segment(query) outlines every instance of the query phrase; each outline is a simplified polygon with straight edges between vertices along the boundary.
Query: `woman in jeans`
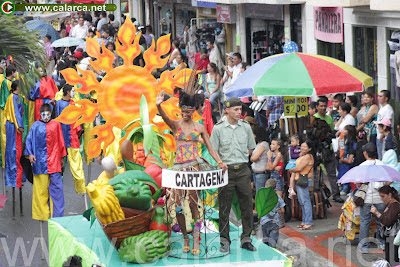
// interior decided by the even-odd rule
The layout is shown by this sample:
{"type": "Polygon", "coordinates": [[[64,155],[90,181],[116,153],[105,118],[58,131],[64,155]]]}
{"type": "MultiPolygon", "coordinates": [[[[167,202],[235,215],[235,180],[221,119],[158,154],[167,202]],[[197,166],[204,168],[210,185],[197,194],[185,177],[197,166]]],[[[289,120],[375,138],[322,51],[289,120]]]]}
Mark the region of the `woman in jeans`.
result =
{"type": "MultiPolygon", "coordinates": [[[[386,205],[381,199],[378,190],[386,184],[383,182],[369,182],[365,197],[364,204],[360,209],[360,225],[359,242],[358,246],[361,253],[366,254],[368,253],[369,243],[369,232],[371,220],[372,219],[371,208],[373,206],[382,214],[386,206],[386,205]]],[[[377,159],[376,145],[370,142],[362,147],[363,153],[366,161],[360,164],[360,166],[371,165],[385,165],[381,161],[377,159]]],[[[377,235],[377,243],[379,248],[384,249],[384,241],[377,235]]],[[[381,227],[380,220],[375,216],[377,231],[379,232],[381,227]]]]}
{"type": "MultiPolygon", "coordinates": [[[[370,211],[380,220],[382,227],[392,227],[400,218],[400,201],[398,193],[396,189],[388,185],[385,185],[378,190],[381,199],[387,206],[382,214],[377,209],[373,204],[370,211]]],[[[398,246],[394,247],[391,246],[392,241],[395,236],[386,237],[385,248],[385,256],[386,260],[390,262],[393,265],[399,263],[398,246]]]]}
{"type": "Polygon", "coordinates": [[[265,187],[266,182],[268,178],[266,169],[267,165],[267,153],[269,150],[269,146],[266,141],[267,137],[267,132],[262,126],[256,125],[253,130],[254,137],[257,144],[256,148],[254,149],[250,159],[253,162],[251,166],[252,167],[254,184],[257,192],[260,188],[265,187]]]}
{"type": "Polygon", "coordinates": [[[308,186],[304,188],[297,185],[296,187],[298,200],[301,206],[302,210],[302,222],[300,225],[296,226],[302,230],[311,230],[313,223],[312,207],[309,192],[309,188],[312,184],[312,175],[315,162],[314,159],[314,146],[312,141],[308,140],[303,142],[301,146],[301,152],[300,156],[296,161],[296,166],[290,170],[296,181],[299,179],[300,175],[308,175],[308,186]]]}

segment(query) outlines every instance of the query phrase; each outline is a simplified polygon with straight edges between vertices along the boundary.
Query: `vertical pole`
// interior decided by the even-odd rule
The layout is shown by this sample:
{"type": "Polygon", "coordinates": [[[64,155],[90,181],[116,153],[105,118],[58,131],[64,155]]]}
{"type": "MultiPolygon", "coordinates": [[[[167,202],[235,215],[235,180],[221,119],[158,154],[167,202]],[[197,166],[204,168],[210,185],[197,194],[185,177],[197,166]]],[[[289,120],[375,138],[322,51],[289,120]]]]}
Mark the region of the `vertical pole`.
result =
{"type": "Polygon", "coordinates": [[[44,244],[43,229],[43,221],[40,221],[40,233],[41,249],[41,259],[43,260],[45,259],[44,248],[44,244]]]}
{"type": "Polygon", "coordinates": [[[13,187],[12,190],[13,205],[13,220],[15,220],[15,187],[13,187]]]}
{"type": "Polygon", "coordinates": [[[23,205],[22,192],[22,188],[23,187],[19,188],[20,203],[20,216],[23,216],[23,205]]]}
{"type": "Polygon", "coordinates": [[[1,174],[3,182],[3,195],[6,195],[6,191],[5,180],[5,170],[6,169],[2,168],[1,174]]]}
{"type": "Polygon", "coordinates": [[[298,119],[297,106],[298,105],[297,102],[297,97],[295,97],[295,123],[296,127],[295,131],[298,135],[299,133],[299,123],[298,119]]]}

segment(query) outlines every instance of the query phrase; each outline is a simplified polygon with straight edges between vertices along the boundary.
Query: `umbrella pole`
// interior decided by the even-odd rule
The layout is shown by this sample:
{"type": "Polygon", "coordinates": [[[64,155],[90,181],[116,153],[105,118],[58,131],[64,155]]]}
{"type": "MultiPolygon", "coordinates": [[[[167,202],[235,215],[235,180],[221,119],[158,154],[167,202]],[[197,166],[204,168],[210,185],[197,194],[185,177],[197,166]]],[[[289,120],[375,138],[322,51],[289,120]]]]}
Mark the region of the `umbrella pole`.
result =
{"type": "Polygon", "coordinates": [[[297,107],[298,107],[297,102],[297,97],[295,97],[295,123],[296,127],[295,132],[298,134],[300,134],[298,118],[297,107]]]}

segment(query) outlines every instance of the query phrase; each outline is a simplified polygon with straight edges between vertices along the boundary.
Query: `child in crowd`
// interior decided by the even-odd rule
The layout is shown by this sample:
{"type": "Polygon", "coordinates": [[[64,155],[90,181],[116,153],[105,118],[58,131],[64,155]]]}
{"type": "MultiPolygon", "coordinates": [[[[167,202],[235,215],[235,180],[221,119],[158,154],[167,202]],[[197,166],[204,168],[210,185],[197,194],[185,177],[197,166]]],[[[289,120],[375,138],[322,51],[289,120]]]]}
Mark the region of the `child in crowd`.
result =
{"type": "Polygon", "coordinates": [[[392,149],[396,151],[397,151],[397,142],[395,139],[393,133],[392,135],[391,119],[387,118],[383,118],[380,122],[376,122],[378,125],[378,130],[381,134],[381,138],[380,136],[381,141],[383,141],[382,150],[382,156],[387,150],[392,149]]]}
{"type": "MultiPolygon", "coordinates": [[[[356,131],[355,127],[351,125],[345,126],[343,131],[344,141],[344,150],[339,152],[338,157],[339,159],[337,179],[340,179],[346,172],[352,168],[353,164],[356,146],[356,131]]],[[[341,195],[346,195],[350,192],[351,188],[349,183],[345,184],[342,184],[342,188],[341,195]]]]}
{"type": "MultiPolygon", "coordinates": [[[[279,216],[284,213],[284,209],[285,203],[282,198],[278,194],[278,202],[274,209],[266,215],[260,218],[260,223],[262,227],[263,237],[263,242],[267,245],[271,247],[275,248],[279,237],[279,216]]],[[[265,183],[265,187],[271,187],[276,190],[277,183],[274,179],[270,179],[265,183]]]]}
{"type": "Polygon", "coordinates": [[[290,158],[289,162],[286,166],[286,170],[288,170],[295,167],[295,162],[299,157],[301,152],[300,145],[300,139],[298,134],[293,134],[290,138],[291,143],[290,150],[290,158]]]}
{"type": "Polygon", "coordinates": [[[313,101],[309,104],[308,113],[309,111],[309,116],[311,117],[318,112],[316,108],[317,108],[318,103],[314,101],[313,101]]]}
{"type": "Polygon", "coordinates": [[[283,157],[281,152],[280,152],[282,148],[282,141],[279,139],[273,139],[271,142],[270,149],[271,150],[267,152],[267,165],[266,170],[271,172],[270,173],[270,178],[275,180],[277,183],[276,188],[275,190],[278,195],[282,197],[282,193],[284,188],[284,184],[282,175],[283,163],[283,157]]]}
{"type": "Polygon", "coordinates": [[[256,125],[253,130],[254,136],[257,144],[251,156],[250,161],[253,162],[251,165],[253,173],[253,178],[255,186],[256,191],[263,187],[268,178],[266,170],[267,166],[267,154],[269,150],[269,146],[267,142],[266,143],[267,138],[267,134],[266,129],[258,125],[256,125]]]}
{"type": "Polygon", "coordinates": [[[340,104],[344,102],[343,95],[341,94],[337,94],[333,97],[332,104],[333,102],[333,106],[329,107],[329,113],[332,118],[334,126],[340,119],[339,108],[340,104]],[[334,108],[336,109],[333,109],[334,108]]]}
{"type": "Polygon", "coordinates": [[[368,143],[367,138],[367,136],[364,130],[359,130],[357,133],[356,138],[357,142],[355,150],[354,158],[353,167],[358,166],[363,162],[366,160],[362,149],[363,146],[368,143]]]}

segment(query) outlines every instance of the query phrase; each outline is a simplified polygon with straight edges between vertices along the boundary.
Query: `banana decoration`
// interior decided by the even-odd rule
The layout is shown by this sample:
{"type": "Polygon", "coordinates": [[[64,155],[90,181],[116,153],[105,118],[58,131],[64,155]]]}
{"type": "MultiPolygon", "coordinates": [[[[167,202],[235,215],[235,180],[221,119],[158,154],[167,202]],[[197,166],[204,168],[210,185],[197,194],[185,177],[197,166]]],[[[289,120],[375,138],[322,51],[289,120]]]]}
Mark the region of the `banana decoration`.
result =
{"type": "Polygon", "coordinates": [[[91,200],[96,213],[98,219],[104,224],[109,224],[109,223],[125,219],[125,216],[120,206],[119,202],[114,193],[113,187],[106,182],[96,180],[88,184],[87,189],[88,194],[91,200]]]}

